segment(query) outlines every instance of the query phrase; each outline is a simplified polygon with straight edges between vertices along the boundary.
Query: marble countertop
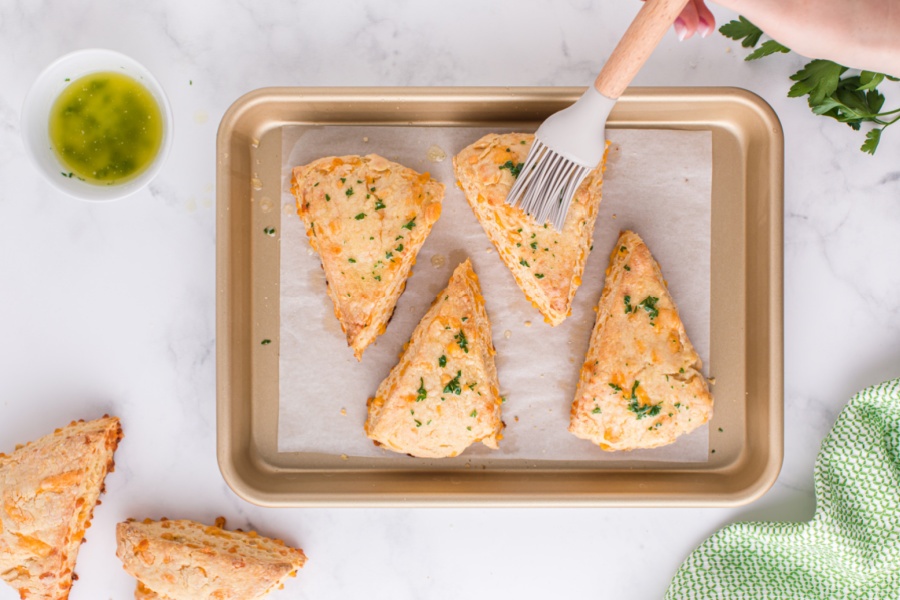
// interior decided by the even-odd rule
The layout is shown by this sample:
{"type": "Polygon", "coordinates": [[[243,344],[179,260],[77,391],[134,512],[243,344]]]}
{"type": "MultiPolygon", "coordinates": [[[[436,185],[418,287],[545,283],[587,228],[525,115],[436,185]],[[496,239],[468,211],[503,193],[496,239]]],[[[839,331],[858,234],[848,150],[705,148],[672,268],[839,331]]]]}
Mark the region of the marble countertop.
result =
{"type": "MultiPolygon", "coordinates": [[[[743,62],[744,49],[719,35],[679,42],[671,32],[634,83],[638,85],[745,87],[766,99],[779,115],[785,131],[785,459],[780,477],[764,498],[735,509],[264,509],[241,501],[220,477],[215,454],[215,135],[222,113],[242,93],[264,86],[588,85],[639,4],[614,0],[414,2],[410,0],[315,3],[280,0],[113,1],[3,0],[0,7],[0,223],[0,452],[72,420],[111,413],[121,416],[126,434],[78,560],[73,599],[132,598],[134,584],[115,557],[114,524],[127,517],[228,518],[229,525],[277,534],[307,550],[309,565],[274,598],[324,598],[415,599],[577,597],[636,599],[659,598],[685,555],[714,530],[737,519],[806,520],[814,511],[812,467],[820,443],[847,399],[858,389],[898,375],[900,355],[900,132],[888,131],[875,158],[857,151],[863,136],[833,121],[811,116],[803,100],[787,99],[788,78],[804,61],[795,55],[773,57],[755,64],[743,62]],[[41,179],[24,154],[19,127],[22,100],[36,74],[59,55],[85,47],[106,47],[132,56],[152,70],[168,92],[175,113],[176,141],[166,166],[151,187],[125,201],[92,206],[61,195],[41,179]]],[[[16,598],[12,589],[0,585],[0,600],[16,598]]],[[[734,16],[716,9],[720,22],[734,16]]]]}

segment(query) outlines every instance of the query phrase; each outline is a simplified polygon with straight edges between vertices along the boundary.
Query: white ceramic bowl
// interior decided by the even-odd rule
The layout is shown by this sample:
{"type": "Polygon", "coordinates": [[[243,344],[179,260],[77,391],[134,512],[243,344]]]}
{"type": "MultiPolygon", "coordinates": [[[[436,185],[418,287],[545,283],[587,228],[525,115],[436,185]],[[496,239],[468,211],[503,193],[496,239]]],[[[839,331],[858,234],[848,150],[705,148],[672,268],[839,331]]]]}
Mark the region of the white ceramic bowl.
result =
{"type": "Polygon", "coordinates": [[[107,49],[85,49],[62,56],[50,65],[39,75],[26,96],[22,112],[21,130],[25,147],[32,160],[46,180],[59,190],[74,197],[89,201],[109,201],[127,196],[143,188],[157,175],[165,161],[172,143],[173,133],[173,120],[170,105],[161,85],[145,67],[128,56],[107,49]],[[70,170],[61,164],[51,145],[49,133],[49,122],[52,105],[59,95],[72,81],[88,74],[106,71],[120,72],[137,80],[149,90],[159,105],[163,120],[163,133],[159,151],[150,166],[135,178],[114,185],[99,185],[86,182],[74,177],[66,177],[62,173],[70,170]]]}

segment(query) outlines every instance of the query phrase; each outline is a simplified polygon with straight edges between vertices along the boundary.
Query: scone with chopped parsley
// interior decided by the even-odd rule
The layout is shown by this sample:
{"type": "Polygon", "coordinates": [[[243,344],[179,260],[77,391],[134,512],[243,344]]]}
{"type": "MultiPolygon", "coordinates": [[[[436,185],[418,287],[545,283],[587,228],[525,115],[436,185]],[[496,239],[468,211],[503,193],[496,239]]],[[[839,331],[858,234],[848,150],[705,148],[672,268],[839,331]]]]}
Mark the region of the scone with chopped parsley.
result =
{"type": "Polygon", "coordinates": [[[428,458],[453,457],[478,441],[495,450],[502,436],[501,403],[490,326],[478,280],[468,259],[456,268],[446,289],[441,292],[414,331],[399,361],[369,401],[365,432],[376,444],[397,452],[428,458]]]}
{"type": "Polygon", "coordinates": [[[658,264],[641,238],[630,230],[621,234],[611,256],[606,281],[597,310],[597,317],[572,407],[569,431],[580,438],[589,440],[606,450],[626,450],[664,446],[707,422],[712,417],[713,399],[701,370],[702,364],[688,337],[658,264]]]}
{"type": "Polygon", "coordinates": [[[422,174],[374,154],[365,156],[326,157],[293,169],[291,190],[296,199],[298,214],[305,224],[310,244],[320,257],[327,281],[327,291],[334,304],[335,314],[357,359],[361,359],[363,351],[384,331],[409,277],[418,252],[441,213],[444,185],[433,180],[428,173],[422,174]]]}
{"type": "Polygon", "coordinates": [[[605,160],[589,174],[577,191],[568,212],[562,231],[557,230],[551,223],[537,223],[534,218],[519,208],[506,204],[506,197],[520,171],[534,139],[532,134],[511,133],[507,134],[488,134],[463,150],[453,158],[456,177],[473,211],[504,262],[527,297],[550,325],[558,325],[570,314],[572,301],[582,279],[583,269],[592,245],[592,235],[600,202],[605,160]]]}

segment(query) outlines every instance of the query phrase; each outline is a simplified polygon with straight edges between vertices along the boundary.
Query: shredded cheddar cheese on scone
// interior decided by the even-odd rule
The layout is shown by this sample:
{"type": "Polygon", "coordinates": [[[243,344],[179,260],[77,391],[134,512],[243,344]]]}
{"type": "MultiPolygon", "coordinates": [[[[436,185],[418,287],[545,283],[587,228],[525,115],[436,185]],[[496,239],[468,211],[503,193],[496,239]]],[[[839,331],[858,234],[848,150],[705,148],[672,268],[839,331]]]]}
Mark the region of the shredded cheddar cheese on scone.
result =
{"type": "Polygon", "coordinates": [[[677,437],[694,430],[711,419],[713,400],[701,370],[702,364],[688,337],[657,263],[640,237],[626,230],[621,235],[611,255],[606,281],[597,310],[597,317],[572,407],[569,431],[580,438],[589,440],[606,450],[626,450],[657,447],[674,442],[677,437]]]}
{"type": "Polygon", "coordinates": [[[522,167],[533,141],[533,134],[489,134],[463,150],[453,159],[456,176],[473,211],[504,262],[527,297],[550,325],[558,325],[570,314],[572,301],[581,281],[584,266],[592,244],[592,234],[601,198],[603,164],[591,172],[576,192],[561,232],[549,223],[540,223],[520,209],[506,204],[506,197],[522,167]]]}
{"type": "Polygon", "coordinates": [[[380,446],[417,457],[437,458],[456,456],[478,440],[495,450],[502,436],[501,405],[490,326],[477,277],[468,260],[456,268],[446,289],[440,293],[413,333],[397,364],[368,403],[368,416],[365,426],[366,434],[380,446]]]}
{"type": "Polygon", "coordinates": [[[418,252],[440,215],[444,186],[432,179],[428,173],[421,174],[376,155],[323,158],[304,166],[294,168],[291,189],[296,199],[298,214],[305,224],[310,244],[320,257],[337,318],[357,359],[361,359],[363,351],[384,331],[410,274],[418,252]]]}

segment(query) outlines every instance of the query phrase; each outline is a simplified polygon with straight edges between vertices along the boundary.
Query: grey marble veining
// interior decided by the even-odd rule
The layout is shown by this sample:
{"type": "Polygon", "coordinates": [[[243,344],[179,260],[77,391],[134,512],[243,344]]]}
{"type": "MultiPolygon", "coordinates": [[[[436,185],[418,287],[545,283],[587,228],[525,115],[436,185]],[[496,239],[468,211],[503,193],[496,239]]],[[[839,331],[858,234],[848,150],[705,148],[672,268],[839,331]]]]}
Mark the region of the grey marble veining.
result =
{"type": "MultiPolygon", "coordinates": [[[[858,152],[863,136],[836,122],[812,116],[802,100],[787,99],[788,78],[804,61],[793,54],[747,64],[740,46],[718,35],[679,43],[671,33],[636,80],[635,85],[740,86],[758,93],[776,109],[785,129],[785,458],[782,474],[771,491],[752,505],[734,509],[472,510],[433,509],[270,510],[252,506],[233,495],[220,476],[215,457],[215,280],[214,155],[216,126],[227,107],[247,90],[274,85],[587,85],[638,7],[637,0],[394,2],[306,2],[282,0],[113,1],[0,0],[0,311],[0,452],[71,420],[112,412],[122,417],[126,435],[78,561],[73,600],[132,598],[134,584],[114,556],[114,523],[127,517],[228,518],[231,527],[252,527],[302,546],[311,558],[306,568],[273,598],[368,598],[374,600],[577,597],[633,599],[658,598],[685,554],[719,526],[738,519],[807,519],[813,512],[812,467],[819,444],[848,397],[860,388],[900,374],[900,131],[888,130],[875,158],[858,152]],[[41,180],[24,155],[18,122],[25,93],[40,70],[61,54],[86,47],[106,47],[129,54],[153,70],[169,94],[175,116],[175,143],[166,167],[149,189],[114,204],[88,205],[63,196],[41,180]]],[[[13,590],[0,585],[0,600],[15,599],[13,590]]],[[[717,9],[721,22],[733,16],[717,9]]]]}

